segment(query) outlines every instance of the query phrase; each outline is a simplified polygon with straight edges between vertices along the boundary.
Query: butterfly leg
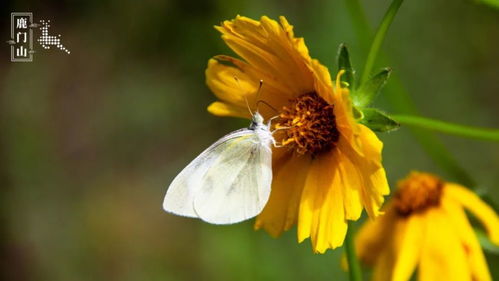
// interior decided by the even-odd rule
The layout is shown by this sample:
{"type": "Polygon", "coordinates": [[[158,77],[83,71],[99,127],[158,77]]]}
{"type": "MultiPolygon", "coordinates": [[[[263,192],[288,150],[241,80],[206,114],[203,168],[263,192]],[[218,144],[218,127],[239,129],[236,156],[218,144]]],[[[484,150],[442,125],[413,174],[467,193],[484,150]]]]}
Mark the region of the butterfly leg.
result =
{"type": "Polygon", "coordinates": [[[277,142],[276,142],[274,139],[273,144],[275,148],[281,148],[285,146],[283,145],[282,144],[277,142]]]}
{"type": "MultiPolygon", "coordinates": [[[[272,139],[274,147],[278,148],[283,147],[285,146],[281,144],[283,143],[281,142],[277,142],[273,137],[272,139]]],[[[275,135],[273,134],[279,131],[286,130],[292,127],[281,127],[276,129],[270,132],[272,133],[270,134],[275,135]]]]}
{"type": "Polygon", "coordinates": [[[281,117],[279,116],[281,115],[277,115],[272,117],[268,120],[267,125],[270,129],[273,120],[275,120],[281,117]]]}
{"type": "Polygon", "coordinates": [[[272,135],[276,132],[283,130],[287,130],[291,128],[292,128],[294,127],[290,127],[286,126],[288,127],[280,127],[276,129],[275,129],[272,131],[271,132],[272,135]]]}

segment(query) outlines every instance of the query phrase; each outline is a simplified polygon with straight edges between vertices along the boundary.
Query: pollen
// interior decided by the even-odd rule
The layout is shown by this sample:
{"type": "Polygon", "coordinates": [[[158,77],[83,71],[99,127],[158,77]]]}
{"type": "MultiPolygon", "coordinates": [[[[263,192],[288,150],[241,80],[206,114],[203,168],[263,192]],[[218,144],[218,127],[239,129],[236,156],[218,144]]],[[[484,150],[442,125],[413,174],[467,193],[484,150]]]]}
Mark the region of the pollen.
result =
{"type": "Polygon", "coordinates": [[[422,212],[428,209],[428,208],[438,206],[440,203],[440,199],[442,195],[443,183],[438,177],[430,174],[417,172],[413,172],[406,178],[398,183],[398,189],[394,197],[394,207],[401,216],[407,216],[413,213],[422,212]]]}
{"type": "Polygon", "coordinates": [[[336,122],[334,112],[334,106],[329,104],[315,92],[311,92],[300,96],[291,100],[290,106],[284,106],[279,116],[279,120],[276,124],[275,129],[282,129],[281,140],[281,145],[291,147],[301,154],[308,154],[315,155],[329,150],[335,147],[339,137],[339,133],[336,126],[336,122]]]}

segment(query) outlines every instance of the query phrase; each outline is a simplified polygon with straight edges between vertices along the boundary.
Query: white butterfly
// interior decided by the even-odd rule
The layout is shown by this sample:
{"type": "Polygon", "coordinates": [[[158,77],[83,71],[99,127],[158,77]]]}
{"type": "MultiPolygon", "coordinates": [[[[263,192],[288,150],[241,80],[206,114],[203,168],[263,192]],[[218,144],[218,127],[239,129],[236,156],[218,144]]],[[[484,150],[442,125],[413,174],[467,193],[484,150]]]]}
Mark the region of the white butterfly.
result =
{"type": "Polygon", "coordinates": [[[209,223],[216,224],[230,224],[240,222],[256,216],[262,211],[268,200],[270,194],[272,177],[272,155],[271,144],[275,142],[270,129],[270,122],[266,125],[262,116],[257,111],[252,117],[251,125],[247,128],[235,131],[223,137],[204,151],[179,173],[170,185],[164,198],[163,209],[168,212],[183,216],[199,218],[209,223]]]}

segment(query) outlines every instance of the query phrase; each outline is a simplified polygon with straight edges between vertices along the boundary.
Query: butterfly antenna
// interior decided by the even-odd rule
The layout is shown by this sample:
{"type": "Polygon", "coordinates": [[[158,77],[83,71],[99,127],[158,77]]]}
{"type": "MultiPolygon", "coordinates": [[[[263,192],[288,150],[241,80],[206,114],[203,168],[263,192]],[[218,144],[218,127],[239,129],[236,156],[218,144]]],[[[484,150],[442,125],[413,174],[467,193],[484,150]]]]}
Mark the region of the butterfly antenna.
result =
{"type": "MultiPolygon", "coordinates": [[[[259,85],[256,95],[256,100],[259,100],[259,98],[261,94],[261,90],[263,86],[263,80],[261,80],[259,81],[259,85]]],[[[258,112],[258,108],[259,102],[257,102],[256,107],[256,112],[258,112]]]]}
{"type": "Polygon", "coordinates": [[[251,115],[253,116],[254,114],[251,109],[248,101],[246,97],[244,97],[247,107],[251,115]]]}
{"type": "Polygon", "coordinates": [[[258,81],[260,82],[258,90],[256,96],[257,101],[256,106],[257,109],[256,110],[258,113],[259,104],[262,103],[266,105],[273,110],[278,114],[279,114],[278,110],[268,103],[266,101],[259,99],[261,95],[263,84],[263,80],[258,81]]]}
{"type": "Polygon", "coordinates": [[[257,107],[258,109],[258,105],[261,103],[265,104],[266,105],[273,110],[278,114],[279,114],[279,111],[274,107],[265,101],[263,100],[258,100],[257,103],[257,107]]]}
{"type": "MultiPolygon", "coordinates": [[[[248,101],[246,97],[244,97],[246,105],[247,105],[248,110],[253,117],[254,114],[251,109],[248,101]]],[[[239,82],[239,80],[236,75],[235,77],[234,75],[234,79],[238,85],[241,90],[242,90],[242,88],[239,82]]]]}

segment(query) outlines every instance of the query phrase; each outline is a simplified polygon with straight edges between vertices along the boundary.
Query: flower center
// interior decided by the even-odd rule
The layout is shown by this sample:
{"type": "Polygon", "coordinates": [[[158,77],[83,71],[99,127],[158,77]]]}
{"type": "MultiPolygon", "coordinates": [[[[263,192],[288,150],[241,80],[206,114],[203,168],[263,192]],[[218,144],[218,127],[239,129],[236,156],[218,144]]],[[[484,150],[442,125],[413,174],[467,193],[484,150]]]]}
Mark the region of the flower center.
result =
{"type": "Polygon", "coordinates": [[[407,216],[414,212],[421,212],[431,207],[437,206],[439,205],[443,187],[443,182],[437,177],[433,175],[425,173],[413,172],[406,178],[398,183],[398,189],[394,197],[394,206],[398,213],[403,216],[407,216]]]}
{"type": "Polygon", "coordinates": [[[309,153],[313,155],[327,151],[334,147],[339,137],[339,133],[336,127],[336,122],[334,112],[334,106],[329,104],[315,92],[311,92],[300,96],[291,100],[291,107],[284,106],[280,115],[279,122],[275,125],[275,129],[284,128],[281,141],[281,145],[293,147],[298,153],[302,154],[309,153]]]}

